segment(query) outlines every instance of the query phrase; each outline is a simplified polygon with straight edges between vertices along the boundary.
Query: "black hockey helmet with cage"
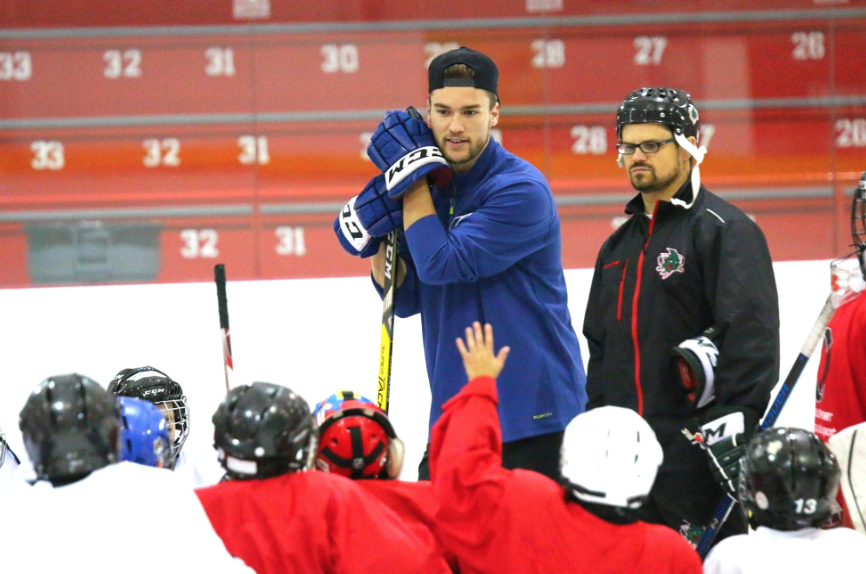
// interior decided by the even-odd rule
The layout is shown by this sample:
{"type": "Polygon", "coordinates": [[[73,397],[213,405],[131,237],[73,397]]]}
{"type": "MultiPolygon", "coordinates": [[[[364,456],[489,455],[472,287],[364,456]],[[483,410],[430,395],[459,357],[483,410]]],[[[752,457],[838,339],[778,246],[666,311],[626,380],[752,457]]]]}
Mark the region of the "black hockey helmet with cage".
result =
{"type": "Polygon", "coordinates": [[[851,214],[851,229],[853,244],[857,254],[862,275],[866,279],[866,172],[864,172],[861,177],[857,188],[854,190],[851,214]]]}
{"type": "Polygon", "coordinates": [[[239,386],[231,389],[218,407],[212,419],[214,426],[214,445],[218,452],[219,459],[230,479],[256,479],[267,478],[310,468],[316,451],[317,435],[315,425],[308,405],[304,399],[286,387],[266,382],[255,382],[251,385],[239,386]]]}
{"type": "Polygon", "coordinates": [[[700,125],[699,114],[688,93],[684,91],[670,88],[654,87],[652,88],[641,88],[630,93],[621,104],[617,113],[616,124],[617,137],[621,140],[623,127],[630,124],[657,123],[667,125],[674,135],[699,138],[700,125]]]}
{"type": "Polygon", "coordinates": [[[779,530],[787,531],[822,525],[831,516],[833,503],[839,486],[840,469],[834,456],[823,442],[814,434],[803,429],[779,427],[766,430],[756,435],[749,444],[741,464],[742,468],[739,481],[739,497],[744,515],[752,527],[764,526],[779,530]]]}
{"type": "Polygon", "coordinates": [[[19,424],[27,451],[38,477],[52,482],[71,481],[84,476],[93,471],[118,461],[118,441],[120,422],[120,406],[115,396],[109,393],[93,380],[80,374],[64,374],[50,377],[42,382],[32,391],[20,413],[19,424]]]}
{"type": "Polygon", "coordinates": [[[118,372],[108,386],[108,391],[118,396],[137,398],[145,400],[152,403],[162,410],[167,420],[172,441],[173,460],[171,466],[175,462],[189,434],[190,426],[190,410],[181,385],[163,372],[150,366],[134,368],[127,368],[118,372]]]}

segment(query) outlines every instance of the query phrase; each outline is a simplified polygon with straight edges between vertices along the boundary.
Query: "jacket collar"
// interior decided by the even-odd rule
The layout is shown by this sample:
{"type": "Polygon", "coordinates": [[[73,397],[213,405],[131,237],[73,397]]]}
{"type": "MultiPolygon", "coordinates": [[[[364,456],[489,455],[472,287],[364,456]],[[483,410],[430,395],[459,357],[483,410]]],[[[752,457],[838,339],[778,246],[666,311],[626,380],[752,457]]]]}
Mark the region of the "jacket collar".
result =
{"type": "MultiPolygon", "coordinates": [[[[674,199],[679,199],[682,203],[673,203],[671,207],[679,207],[685,209],[690,208],[696,198],[693,196],[692,189],[691,178],[688,178],[673,196],[674,199]],[[688,207],[683,206],[687,203],[688,207]]],[[[628,215],[644,212],[644,205],[642,195],[643,194],[639,193],[629,201],[626,206],[625,211],[628,215]]],[[[671,203],[670,201],[665,203],[671,203]]]]}

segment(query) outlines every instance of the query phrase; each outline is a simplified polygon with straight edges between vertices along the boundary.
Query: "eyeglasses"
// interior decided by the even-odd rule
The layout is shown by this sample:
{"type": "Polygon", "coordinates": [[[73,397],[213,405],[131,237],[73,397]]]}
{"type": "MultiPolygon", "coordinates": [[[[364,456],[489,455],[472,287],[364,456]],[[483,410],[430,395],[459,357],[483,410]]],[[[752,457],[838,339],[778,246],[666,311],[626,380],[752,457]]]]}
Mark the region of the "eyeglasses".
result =
{"type": "Polygon", "coordinates": [[[657,153],[661,147],[665,144],[675,141],[675,138],[671,138],[663,141],[646,141],[639,144],[618,143],[616,147],[619,154],[626,155],[633,155],[638,148],[645,154],[657,153]]]}

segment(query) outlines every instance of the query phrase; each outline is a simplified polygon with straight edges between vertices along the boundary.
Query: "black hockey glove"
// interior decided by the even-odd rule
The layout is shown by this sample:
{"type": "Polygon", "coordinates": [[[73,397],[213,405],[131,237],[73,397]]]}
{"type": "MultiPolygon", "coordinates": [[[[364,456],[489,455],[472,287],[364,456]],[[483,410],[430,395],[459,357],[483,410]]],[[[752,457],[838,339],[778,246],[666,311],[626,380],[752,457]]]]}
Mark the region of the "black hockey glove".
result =
{"type": "Polygon", "coordinates": [[[711,472],[723,490],[736,497],[738,477],[740,470],[740,459],[744,456],[747,445],[756,430],[759,416],[754,410],[734,407],[717,407],[709,410],[701,429],[701,437],[707,451],[711,472]]]}
{"type": "Polygon", "coordinates": [[[714,375],[719,353],[717,343],[721,344],[721,335],[716,327],[712,326],[705,330],[700,336],[685,340],[671,350],[676,361],[680,384],[695,408],[701,408],[709,404],[714,398],[714,375]]]}

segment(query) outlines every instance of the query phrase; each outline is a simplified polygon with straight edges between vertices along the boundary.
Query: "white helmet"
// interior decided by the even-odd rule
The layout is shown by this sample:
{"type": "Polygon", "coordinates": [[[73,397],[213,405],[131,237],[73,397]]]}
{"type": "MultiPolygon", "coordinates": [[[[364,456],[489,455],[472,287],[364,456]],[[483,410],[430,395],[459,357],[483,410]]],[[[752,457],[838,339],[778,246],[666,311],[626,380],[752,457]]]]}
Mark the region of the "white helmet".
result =
{"type": "Polygon", "coordinates": [[[612,406],[605,406],[588,411],[575,417],[565,429],[561,454],[561,473],[573,495],[580,500],[586,502],[628,508],[639,508],[648,496],[663,458],[663,452],[654,432],[647,422],[635,412],[629,409],[612,406]]]}

